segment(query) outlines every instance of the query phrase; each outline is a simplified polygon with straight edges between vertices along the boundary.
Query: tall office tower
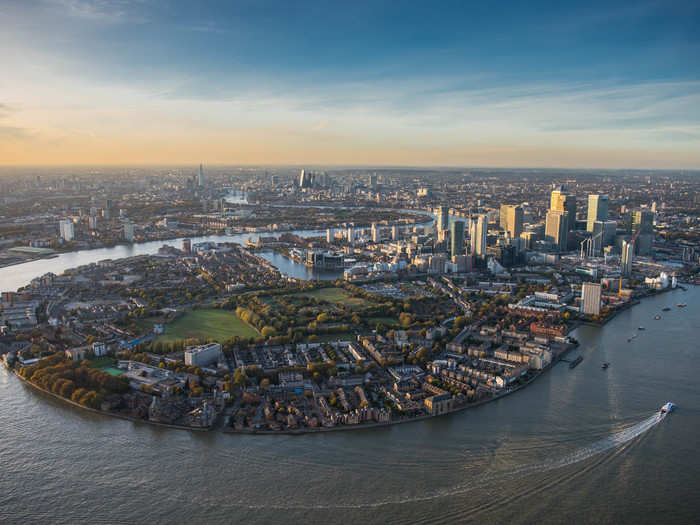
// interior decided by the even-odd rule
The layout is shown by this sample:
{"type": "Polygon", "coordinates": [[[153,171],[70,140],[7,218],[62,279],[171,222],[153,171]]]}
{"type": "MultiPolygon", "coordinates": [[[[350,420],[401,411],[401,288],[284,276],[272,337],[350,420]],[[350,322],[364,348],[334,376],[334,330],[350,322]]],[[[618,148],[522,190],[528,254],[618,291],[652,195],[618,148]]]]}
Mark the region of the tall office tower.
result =
{"type": "Polygon", "coordinates": [[[617,221],[595,221],[593,227],[591,239],[592,246],[591,247],[591,255],[597,257],[601,255],[603,247],[608,246],[614,243],[617,229],[617,221]]]}
{"type": "Polygon", "coordinates": [[[304,188],[306,183],[306,178],[305,171],[306,170],[302,169],[300,174],[299,181],[299,186],[300,188],[304,188]]]}
{"type": "Polygon", "coordinates": [[[464,221],[453,221],[451,225],[450,232],[451,243],[450,246],[450,255],[453,257],[464,254],[465,247],[464,232],[465,225],[464,221]]]}
{"type": "Polygon", "coordinates": [[[571,230],[575,229],[576,221],[576,197],[568,193],[566,187],[562,185],[554,188],[551,194],[550,205],[550,210],[560,211],[564,211],[568,213],[568,223],[567,227],[571,230]]]}
{"type": "Polygon", "coordinates": [[[566,211],[558,210],[551,210],[546,214],[545,235],[545,239],[556,246],[558,251],[566,251],[568,240],[568,214],[566,211]]]}
{"type": "Polygon", "coordinates": [[[107,199],[105,202],[105,209],[110,210],[112,209],[112,201],[111,199],[107,199]]]}
{"type": "Polygon", "coordinates": [[[134,238],[134,224],[132,223],[128,220],[126,220],[123,227],[124,229],[123,231],[124,239],[129,242],[133,242],[134,238]]]}
{"type": "Polygon", "coordinates": [[[654,226],[654,213],[650,210],[635,210],[631,215],[631,233],[638,236],[635,245],[636,254],[641,255],[650,255],[652,246],[654,226]]]}
{"type": "Polygon", "coordinates": [[[72,221],[68,219],[59,221],[59,225],[60,235],[65,241],[69,241],[73,240],[74,236],[74,225],[72,221]]]}
{"type": "Polygon", "coordinates": [[[182,251],[187,254],[191,253],[192,244],[190,239],[187,238],[182,241],[182,251]]]}
{"type": "Polygon", "coordinates": [[[379,230],[376,223],[372,223],[371,228],[371,232],[372,242],[376,243],[379,242],[379,230]]]}
{"type": "Polygon", "coordinates": [[[354,236],[353,229],[352,227],[348,227],[346,231],[346,238],[348,243],[352,243],[354,240],[354,236]]]}
{"type": "Polygon", "coordinates": [[[439,209],[437,222],[438,226],[438,231],[443,231],[449,229],[449,208],[446,206],[440,206],[439,209]]]}
{"type": "Polygon", "coordinates": [[[204,184],[203,166],[200,162],[199,170],[198,181],[198,186],[203,188],[204,184]]]}
{"type": "Polygon", "coordinates": [[[377,174],[375,173],[373,173],[369,175],[369,185],[371,188],[375,188],[377,185],[377,174]]]}
{"type": "Polygon", "coordinates": [[[523,230],[523,208],[518,205],[501,205],[500,212],[500,225],[503,230],[509,233],[512,238],[518,238],[523,230]]]}
{"type": "Polygon", "coordinates": [[[590,315],[600,315],[601,297],[601,284],[597,283],[589,283],[587,282],[582,284],[581,299],[581,312],[590,315]]]}
{"type": "Polygon", "coordinates": [[[632,272],[632,266],[634,255],[634,242],[630,241],[623,241],[622,246],[621,271],[620,269],[621,275],[627,277],[631,276],[632,272]]]}
{"type": "Polygon", "coordinates": [[[472,255],[483,256],[486,254],[486,242],[488,231],[487,215],[479,215],[470,219],[470,246],[472,255]]]}
{"type": "Polygon", "coordinates": [[[393,241],[395,241],[399,239],[399,229],[398,225],[393,225],[391,231],[391,236],[393,241]]]}
{"type": "Polygon", "coordinates": [[[597,221],[607,221],[608,215],[608,210],[609,198],[605,195],[595,195],[591,194],[588,198],[587,223],[587,232],[593,232],[594,224],[597,221]]]}
{"type": "Polygon", "coordinates": [[[333,235],[334,233],[332,228],[328,228],[326,234],[326,240],[329,244],[333,242],[333,235]]]}

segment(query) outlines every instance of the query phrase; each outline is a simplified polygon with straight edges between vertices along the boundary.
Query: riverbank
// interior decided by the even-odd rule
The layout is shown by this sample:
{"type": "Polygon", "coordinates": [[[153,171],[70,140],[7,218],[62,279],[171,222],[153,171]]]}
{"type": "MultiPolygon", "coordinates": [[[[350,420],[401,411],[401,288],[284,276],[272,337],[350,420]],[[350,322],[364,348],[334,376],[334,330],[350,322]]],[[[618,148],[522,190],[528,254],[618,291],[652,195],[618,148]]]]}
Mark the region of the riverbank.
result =
{"type": "Polygon", "coordinates": [[[14,370],[10,370],[16,378],[29,387],[34,390],[51,397],[76,408],[89,412],[105,416],[109,416],[137,423],[141,423],[156,426],[172,429],[205,432],[212,430],[212,427],[191,427],[183,425],[170,424],[151,421],[122,414],[115,413],[87,407],[43,388],[33,383],[20,375],[14,370]]]}

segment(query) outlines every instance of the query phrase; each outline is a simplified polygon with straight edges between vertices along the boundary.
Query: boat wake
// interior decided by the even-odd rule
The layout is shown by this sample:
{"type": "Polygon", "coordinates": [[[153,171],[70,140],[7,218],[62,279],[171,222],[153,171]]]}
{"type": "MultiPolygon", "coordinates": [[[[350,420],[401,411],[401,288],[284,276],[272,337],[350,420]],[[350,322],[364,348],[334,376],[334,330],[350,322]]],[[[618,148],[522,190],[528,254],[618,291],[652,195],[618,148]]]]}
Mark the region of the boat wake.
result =
{"type": "Polygon", "coordinates": [[[563,468],[578,463],[605,452],[620,447],[625,444],[640,436],[664,420],[669,412],[657,412],[640,422],[608,436],[588,446],[579,449],[563,457],[531,464],[526,464],[506,470],[494,472],[470,478],[468,482],[450,487],[416,495],[409,495],[373,502],[361,502],[356,504],[346,503],[306,505],[302,504],[260,505],[241,504],[238,506],[253,510],[272,509],[286,510],[361,509],[420,502],[458,495],[476,488],[505,481],[512,478],[530,474],[541,473],[563,468]]]}

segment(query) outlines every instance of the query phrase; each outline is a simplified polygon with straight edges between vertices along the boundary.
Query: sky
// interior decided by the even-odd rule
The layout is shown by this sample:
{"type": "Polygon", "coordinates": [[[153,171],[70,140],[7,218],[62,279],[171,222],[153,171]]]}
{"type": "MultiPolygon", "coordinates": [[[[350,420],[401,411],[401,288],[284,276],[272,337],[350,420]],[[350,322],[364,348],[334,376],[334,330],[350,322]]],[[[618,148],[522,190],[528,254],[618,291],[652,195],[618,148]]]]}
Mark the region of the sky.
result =
{"type": "Polygon", "coordinates": [[[33,0],[1,0],[0,11],[0,165],[81,164],[306,164],[436,166],[511,166],[699,169],[700,165],[700,1],[541,1],[519,2],[307,1],[33,0]]]}

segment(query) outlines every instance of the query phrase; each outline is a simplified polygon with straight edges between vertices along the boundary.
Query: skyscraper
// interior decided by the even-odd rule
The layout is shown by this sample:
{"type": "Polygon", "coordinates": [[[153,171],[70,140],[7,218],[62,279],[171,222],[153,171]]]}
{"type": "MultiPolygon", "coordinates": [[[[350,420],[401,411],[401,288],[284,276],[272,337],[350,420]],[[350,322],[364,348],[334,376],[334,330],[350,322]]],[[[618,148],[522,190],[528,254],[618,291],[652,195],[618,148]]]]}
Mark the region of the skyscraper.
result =
{"type": "Polygon", "coordinates": [[[487,215],[478,215],[478,216],[470,218],[470,226],[469,230],[470,238],[470,248],[472,255],[482,256],[486,254],[486,242],[488,230],[487,215]]]}
{"type": "Polygon", "coordinates": [[[372,223],[371,228],[371,230],[372,242],[376,243],[379,242],[380,238],[380,233],[376,223],[372,223]]]}
{"type": "Polygon", "coordinates": [[[601,284],[597,283],[589,283],[587,282],[582,284],[581,299],[581,312],[590,315],[600,315],[601,295],[601,284]]]}
{"type": "Polygon", "coordinates": [[[566,251],[568,240],[568,214],[566,211],[558,210],[551,210],[546,214],[545,235],[545,239],[557,247],[557,251],[566,251]]]}
{"type": "Polygon", "coordinates": [[[74,239],[74,224],[70,219],[60,220],[59,225],[60,235],[64,240],[68,242],[74,239]]]}
{"type": "Polygon", "coordinates": [[[123,231],[124,239],[129,242],[133,242],[134,238],[134,224],[129,221],[128,219],[124,222],[123,231]]]}
{"type": "Polygon", "coordinates": [[[438,231],[443,231],[449,229],[449,208],[446,206],[439,206],[438,220],[437,218],[438,231]]]}
{"type": "Polygon", "coordinates": [[[204,185],[203,165],[200,163],[199,169],[198,184],[199,187],[203,187],[204,185]]]}
{"type": "Polygon", "coordinates": [[[621,271],[620,269],[621,275],[627,277],[631,276],[632,272],[632,266],[634,255],[634,242],[630,241],[623,241],[622,246],[621,271]]]}
{"type": "Polygon", "coordinates": [[[550,205],[550,210],[560,211],[568,213],[568,220],[567,229],[575,229],[576,221],[576,201],[575,196],[569,194],[565,186],[562,185],[554,188],[551,194],[550,205]]]}
{"type": "Polygon", "coordinates": [[[649,255],[652,249],[654,225],[654,214],[651,210],[643,209],[641,210],[636,210],[631,213],[631,233],[637,237],[635,244],[635,252],[639,255],[649,255]]]}
{"type": "Polygon", "coordinates": [[[587,223],[587,232],[593,232],[595,221],[607,221],[608,215],[608,210],[609,198],[605,195],[597,195],[591,194],[588,198],[587,223]]]}
{"type": "Polygon", "coordinates": [[[523,210],[521,206],[517,205],[501,205],[500,212],[500,227],[511,235],[512,238],[518,238],[523,230],[523,210]]]}
{"type": "Polygon", "coordinates": [[[453,221],[451,225],[450,232],[451,243],[450,246],[450,255],[453,257],[464,254],[465,245],[464,234],[465,225],[464,221],[453,221]]]}

